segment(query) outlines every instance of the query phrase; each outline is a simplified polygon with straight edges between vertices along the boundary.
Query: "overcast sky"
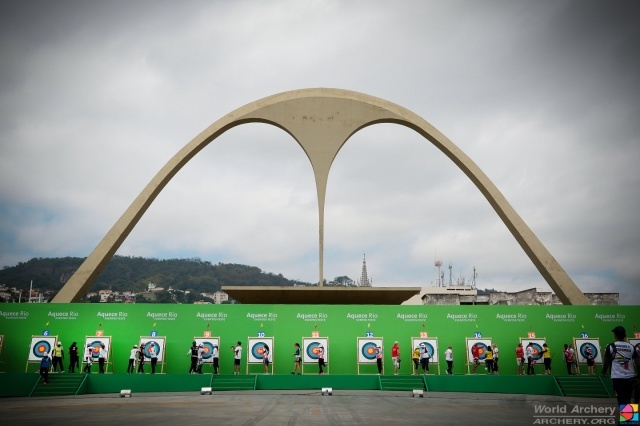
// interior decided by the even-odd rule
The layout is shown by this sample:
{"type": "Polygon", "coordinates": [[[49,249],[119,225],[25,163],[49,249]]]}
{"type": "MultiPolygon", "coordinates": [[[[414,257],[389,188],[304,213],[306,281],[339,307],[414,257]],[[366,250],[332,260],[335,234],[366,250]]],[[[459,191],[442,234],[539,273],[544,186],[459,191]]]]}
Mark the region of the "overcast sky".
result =
{"type": "MultiPolygon", "coordinates": [[[[620,292],[622,304],[640,304],[640,2],[636,1],[258,1],[55,1],[1,0],[0,13],[0,268],[38,257],[87,256],[160,168],[198,133],[234,109],[264,97],[289,90],[318,87],[347,89],[379,97],[407,108],[434,125],[478,164],[584,292],[620,292]]],[[[463,278],[470,279],[475,265],[478,287],[511,291],[550,288],[480,192],[454,164],[427,141],[407,128],[389,124],[368,127],[349,140],[333,163],[327,190],[324,276],[359,278],[364,253],[374,286],[427,286],[438,279],[433,260],[442,259],[446,283],[463,278]]],[[[120,248],[119,255],[165,258],[199,258],[206,261],[247,264],[294,280],[318,281],[318,209],[312,170],[305,153],[286,132],[261,123],[235,127],[204,149],[173,178],[120,248]]]]}

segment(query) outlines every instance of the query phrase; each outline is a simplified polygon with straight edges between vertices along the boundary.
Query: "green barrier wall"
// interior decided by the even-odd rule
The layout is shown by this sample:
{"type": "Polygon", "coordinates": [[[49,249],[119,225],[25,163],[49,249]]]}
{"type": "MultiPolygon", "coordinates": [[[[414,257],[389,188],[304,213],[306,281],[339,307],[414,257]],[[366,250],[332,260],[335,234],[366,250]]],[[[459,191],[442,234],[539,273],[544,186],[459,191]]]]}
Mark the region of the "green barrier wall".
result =
{"type": "MultiPolygon", "coordinates": [[[[239,305],[96,304],[5,304],[0,306],[0,333],[3,337],[0,361],[0,372],[25,372],[32,336],[47,332],[61,341],[65,351],[74,340],[82,347],[86,336],[94,336],[98,330],[113,340],[109,371],[118,374],[125,373],[131,347],[153,332],[166,337],[166,347],[164,373],[175,374],[188,373],[190,362],[187,354],[194,337],[202,337],[206,331],[221,339],[221,374],[232,374],[233,353],[230,347],[240,340],[244,347],[242,371],[245,372],[248,339],[262,334],[274,338],[273,361],[275,374],[290,374],[293,363],[293,344],[317,332],[328,339],[329,374],[356,374],[358,370],[357,357],[357,338],[372,332],[374,338],[384,338],[385,374],[392,374],[390,350],[395,339],[400,342],[402,361],[401,374],[410,374],[410,339],[426,332],[429,338],[438,338],[441,374],[445,371],[444,350],[452,344],[454,353],[454,374],[467,373],[466,340],[481,332],[483,338],[490,338],[499,346],[501,374],[516,374],[514,349],[520,338],[527,338],[529,332],[534,332],[537,338],[545,338],[553,353],[554,375],[567,374],[562,362],[561,347],[586,333],[589,338],[599,338],[601,348],[613,340],[611,330],[616,325],[624,325],[630,338],[634,338],[635,324],[640,323],[640,310],[638,306],[380,306],[354,305],[345,306],[239,305]]],[[[361,364],[359,373],[375,373],[375,366],[361,364]]],[[[304,368],[305,374],[317,372],[317,366],[308,364],[304,368]]],[[[262,373],[261,365],[252,365],[250,372],[262,373]]],[[[36,364],[31,364],[28,371],[36,371],[36,364]]],[[[211,366],[205,366],[205,372],[211,372],[211,366]]],[[[66,367],[69,359],[67,354],[64,361],[66,367]]]]}

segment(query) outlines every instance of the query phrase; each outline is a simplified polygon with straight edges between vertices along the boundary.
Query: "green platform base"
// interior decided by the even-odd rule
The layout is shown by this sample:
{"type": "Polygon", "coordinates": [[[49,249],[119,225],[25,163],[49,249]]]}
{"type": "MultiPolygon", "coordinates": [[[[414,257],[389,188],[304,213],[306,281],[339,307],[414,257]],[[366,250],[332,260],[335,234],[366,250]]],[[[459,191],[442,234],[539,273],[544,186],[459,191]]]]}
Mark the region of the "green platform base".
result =
{"type": "Polygon", "coordinates": [[[0,375],[0,396],[9,397],[62,395],[53,389],[64,388],[64,395],[99,394],[119,393],[123,389],[129,389],[134,393],[161,392],[188,392],[199,391],[204,387],[212,387],[214,392],[240,390],[319,390],[324,387],[330,387],[336,390],[379,390],[384,391],[422,389],[428,392],[458,392],[573,396],[569,389],[581,389],[580,396],[589,397],[611,397],[609,380],[585,376],[572,378],[561,386],[554,376],[468,375],[439,376],[435,375],[420,376],[336,375],[235,375],[141,374],[130,374],[50,375],[50,383],[46,388],[39,383],[39,376],[32,373],[8,373],[0,375]],[[72,382],[76,388],[71,390],[72,382]]]}

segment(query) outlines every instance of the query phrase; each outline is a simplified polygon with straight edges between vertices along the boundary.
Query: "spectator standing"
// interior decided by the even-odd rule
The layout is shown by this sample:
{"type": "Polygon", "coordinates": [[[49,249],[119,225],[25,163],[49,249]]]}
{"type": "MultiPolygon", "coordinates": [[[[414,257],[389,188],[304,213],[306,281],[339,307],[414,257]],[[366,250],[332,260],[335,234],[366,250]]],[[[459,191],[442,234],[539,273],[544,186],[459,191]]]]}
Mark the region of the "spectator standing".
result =
{"type": "Polygon", "coordinates": [[[45,385],[48,383],[48,373],[51,366],[52,360],[48,353],[45,353],[43,357],[41,359],[40,367],[39,371],[45,385]]]}
{"type": "Polygon", "coordinates": [[[450,344],[444,354],[446,362],[447,362],[447,367],[446,374],[451,375],[452,375],[453,361],[453,354],[452,347],[450,344]]]}
{"type": "Polygon", "coordinates": [[[101,343],[100,345],[98,361],[99,361],[99,374],[104,374],[105,372],[105,363],[107,359],[107,352],[104,343],[101,343]]]}
{"type": "Polygon", "coordinates": [[[630,403],[633,390],[634,377],[633,364],[638,365],[638,359],[640,356],[632,345],[626,341],[626,332],[625,328],[621,326],[617,326],[613,330],[615,341],[606,346],[602,371],[603,377],[609,371],[614,390],[616,394],[617,400],[620,405],[630,403]]]}
{"type": "Polygon", "coordinates": [[[71,346],[70,346],[68,350],[69,358],[69,367],[68,371],[71,373],[75,373],[75,370],[76,366],[79,370],[79,350],[76,342],[73,342],[71,346]]]}
{"type": "Polygon", "coordinates": [[[130,352],[130,358],[129,358],[127,370],[127,374],[130,374],[135,373],[135,362],[138,350],[138,346],[134,345],[132,350],[130,352]]]}
{"type": "Polygon", "coordinates": [[[400,359],[400,353],[399,342],[395,341],[393,346],[391,349],[391,353],[394,369],[394,375],[398,375],[399,373],[400,359]]]}
{"type": "Polygon", "coordinates": [[[53,373],[58,372],[58,367],[60,373],[63,373],[64,371],[63,363],[64,353],[61,342],[57,342],[56,346],[55,346],[52,351],[53,369],[53,373]]]}
{"type": "Polygon", "coordinates": [[[240,373],[240,366],[241,362],[242,350],[241,342],[239,341],[238,340],[236,348],[231,347],[234,351],[234,375],[239,375],[240,373]]]}
{"type": "Polygon", "coordinates": [[[524,352],[525,352],[521,342],[519,342],[515,350],[516,356],[517,369],[518,375],[524,375],[524,352]]]}
{"type": "Polygon", "coordinates": [[[378,374],[380,375],[382,374],[383,366],[383,361],[382,356],[383,358],[382,350],[380,346],[376,346],[375,350],[376,364],[377,362],[378,374]]]}

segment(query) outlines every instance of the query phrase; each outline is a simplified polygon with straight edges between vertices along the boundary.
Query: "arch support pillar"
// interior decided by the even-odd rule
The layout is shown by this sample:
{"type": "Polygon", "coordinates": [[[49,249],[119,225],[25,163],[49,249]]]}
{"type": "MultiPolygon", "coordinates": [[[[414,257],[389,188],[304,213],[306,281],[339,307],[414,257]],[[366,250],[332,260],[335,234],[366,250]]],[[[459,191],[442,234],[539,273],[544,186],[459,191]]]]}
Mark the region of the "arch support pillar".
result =
{"type": "Polygon", "coordinates": [[[486,198],[550,286],[564,304],[590,304],[588,300],[554,258],[479,167],[455,145],[426,121],[410,111],[390,102],[360,93],[335,89],[304,89],[274,95],[251,103],[234,111],[212,124],[184,147],[162,168],[134,201],[57,295],[51,302],[74,302],[79,301],[161,191],[179,170],[204,147],[227,130],[241,124],[256,122],[271,124],[281,128],[290,134],[304,150],[312,165],[316,184],[319,213],[319,285],[323,285],[324,223],[324,209],[329,171],[334,160],[342,146],[358,130],[377,123],[394,123],[410,127],[431,142],[456,164],[471,180],[486,198]]]}

